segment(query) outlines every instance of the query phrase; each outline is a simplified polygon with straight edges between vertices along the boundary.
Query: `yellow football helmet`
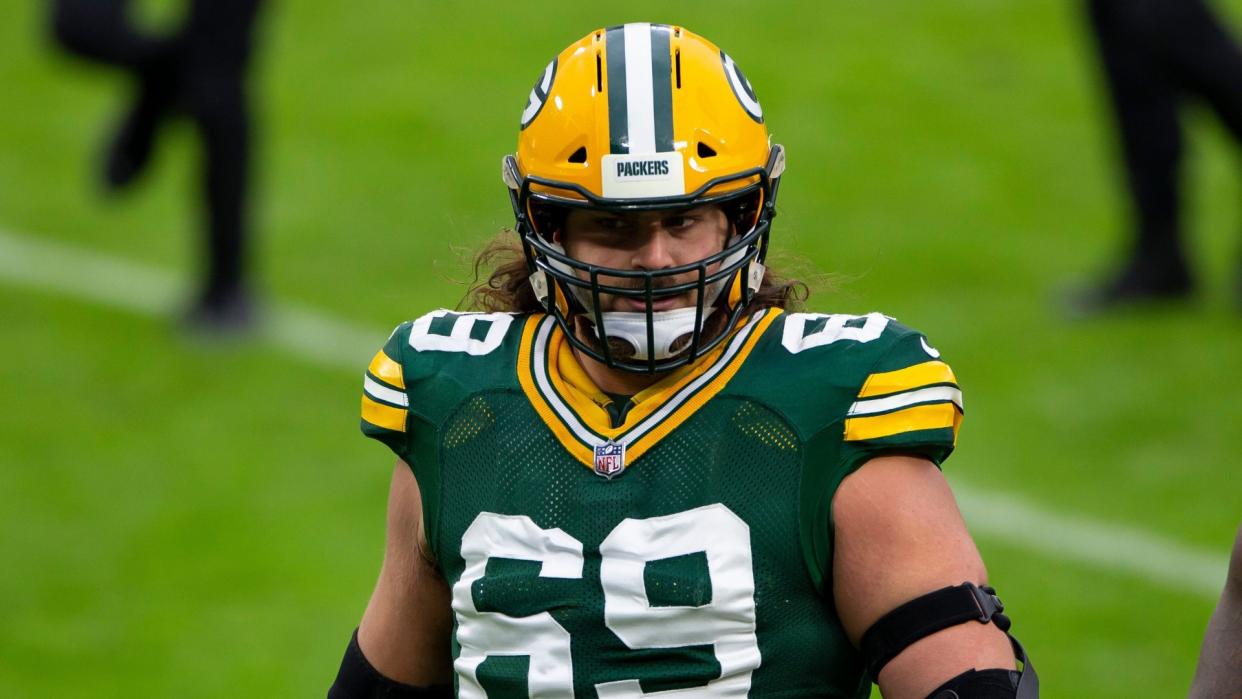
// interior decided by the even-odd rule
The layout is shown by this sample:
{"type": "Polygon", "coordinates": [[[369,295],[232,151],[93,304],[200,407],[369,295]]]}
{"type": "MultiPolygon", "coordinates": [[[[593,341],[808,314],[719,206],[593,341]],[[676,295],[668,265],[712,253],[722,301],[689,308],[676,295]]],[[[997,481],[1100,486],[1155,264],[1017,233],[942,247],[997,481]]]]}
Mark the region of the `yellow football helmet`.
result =
{"type": "Polygon", "coordinates": [[[631,371],[661,372],[687,363],[718,345],[737,322],[760,284],[779,180],[784,168],[784,149],[770,144],[761,106],[749,82],[731,58],[711,42],[678,26],[635,23],[595,30],[561,52],[541,73],[522,114],[517,154],[504,157],[502,171],[532,274],[531,282],[546,311],[555,316],[574,346],[610,366],[631,371]],[[568,256],[553,238],[568,206],[617,211],[689,208],[718,203],[729,216],[734,231],[723,250],[691,265],[661,270],[620,270],[589,265],[568,256]],[[646,314],[604,313],[592,301],[601,293],[646,300],[646,314]],[[697,289],[698,308],[653,312],[653,302],[697,289]],[[584,342],[573,330],[569,318],[581,313],[592,323],[599,343],[584,342]],[[716,311],[726,314],[725,330],[703,338],[705,322],[716,311]],[[696,274],[697,281],[664,286],[660,280],[696,274]],[[632,281],[641,287],[600,284],[600,276],[632,281]],[[616,353],[617,340],[632,351],[616,353]]]}

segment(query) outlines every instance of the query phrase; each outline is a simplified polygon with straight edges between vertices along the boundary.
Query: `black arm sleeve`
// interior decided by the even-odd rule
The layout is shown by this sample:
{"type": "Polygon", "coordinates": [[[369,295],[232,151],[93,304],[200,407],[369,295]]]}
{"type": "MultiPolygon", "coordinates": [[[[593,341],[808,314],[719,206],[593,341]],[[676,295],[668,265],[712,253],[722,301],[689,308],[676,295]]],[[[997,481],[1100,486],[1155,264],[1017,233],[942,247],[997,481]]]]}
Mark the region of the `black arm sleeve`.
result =
{"type": "Polygon", "coordinates": [[[991,669],[980,671],[971,669],[954,677],[933,691],[926,699],[1012,699],[1017,696],[1017,672],[1000,669],[991,669]]]}
{"type": "Polygon", "coordinates": [[[358,642],[358,636],[356,628],[345,653],[337,676],[327,695],[328,699],[452,699],[454,694],[451,686],[437,685],[429,687],[418,687],[397,682],[384,676],[370,664],[362,652],[358,642]]]}

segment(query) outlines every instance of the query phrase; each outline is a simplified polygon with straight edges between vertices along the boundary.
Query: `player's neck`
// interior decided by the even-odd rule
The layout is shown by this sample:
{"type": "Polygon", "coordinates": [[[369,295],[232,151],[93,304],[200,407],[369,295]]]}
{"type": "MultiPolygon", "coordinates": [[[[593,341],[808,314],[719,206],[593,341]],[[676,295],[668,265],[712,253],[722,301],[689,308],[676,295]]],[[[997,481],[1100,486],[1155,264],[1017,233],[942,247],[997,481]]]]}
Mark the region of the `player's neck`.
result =
{"type": "Polygon", "coordinates": [[[665,377],[669,372],[659,372],[652,374],[625,371],[611,368],[604,364],[592,358],[575,348],[573,354],[595,386],[605,393],[632,396],[653,385],[665,377]]]}

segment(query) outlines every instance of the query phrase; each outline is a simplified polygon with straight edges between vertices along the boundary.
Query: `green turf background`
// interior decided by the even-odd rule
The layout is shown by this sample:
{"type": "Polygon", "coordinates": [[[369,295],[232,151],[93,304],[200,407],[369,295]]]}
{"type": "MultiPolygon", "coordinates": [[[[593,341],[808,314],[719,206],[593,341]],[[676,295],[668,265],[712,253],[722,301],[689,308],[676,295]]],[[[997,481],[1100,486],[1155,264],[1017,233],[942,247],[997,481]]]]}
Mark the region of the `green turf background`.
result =
{"type": "MultiPolygon", "coordinates": [[[[373,328],[377,348],[392,325],[460,297],[461,254],[510,222],[510,213],[497,174],[531,84],[551,55],[595,26],[638,19],[681,23],[723,45],[745,69],[790,160],[773,245],[846,282],[817,296],[816,309],[846,312],[881,310],[926,331],[957,369],[970,403],[958,453],[945,467],[951,482],[1016,493],[1054,511],[1137,527],[1225,555],[1242,514],[1242,478],[1234,445],[1242,422],[1242,331],[1237,274],[1242,215],[1237,153],[1208,114],[1192,110],[1188,161],[1189,234],[1204,285],[1195,303],[1079,324],[1062,319],[1053,303],[1059,288],[1102,270],[1126,241],[1110,128],[1077,2],[1071,0],[824,2],[429,3],[286,0],[269,7],[254,87],[261,110],[257,268],[265,293],[373,328]]],[[[379,568],[389,456],[357,434],[358,371],[314,367],[262,345],[208,349],[186,344],[164,322],[0,281],[0,697],[322,696],[379,568]]],[[[132,195],[109,201],[97,195],[92,159],[129,88],[121,77],[55,54],[43,33],[43,2],[0,0],[0,228],[191,275],[196,251],[195,143],[187,125],[171,128],[151,174],[132,195]]],[[[980,537],[980,546],[1052,697],[1174,697],[1186,692],[1212,600],[980,537]]],[[[175,20],[179,2],[138,3],[152,27],[175,20]]],[[[1242,28],[1242,1],[1217,3],[1242,28]]]]}

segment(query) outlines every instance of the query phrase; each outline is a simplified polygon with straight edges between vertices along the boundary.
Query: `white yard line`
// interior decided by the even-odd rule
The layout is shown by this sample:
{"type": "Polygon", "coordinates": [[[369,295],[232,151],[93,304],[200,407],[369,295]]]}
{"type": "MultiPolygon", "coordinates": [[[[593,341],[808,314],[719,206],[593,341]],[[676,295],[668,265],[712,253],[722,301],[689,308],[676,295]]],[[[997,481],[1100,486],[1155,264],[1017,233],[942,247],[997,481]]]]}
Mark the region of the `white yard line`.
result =
{"type": "MultiPolygon", "coordinates": [[[[1077,562],[1111,573],[1138,578],[1165,589],[1195,593],[1216,600],[1224,585],[1228,560],[1227,554],[1192,547],[1168,537],[1128,525],[1101,521],[1078,515],[1055,512],[1008,492],[986,491],[963,485],[954,479],[953,490],[971,530],[1004,545],[1034,551],[1049,558],[1077,562]]],[[[1222,551],[1228,550],[1229,544],[1224,542],[1222,551]]]]}
{"type": "MultiPolygon", "coordinates": [[[[170,273],[153,267],[26,235],[19,235],[0,229],[0,280],[14,284],[149,316],[168,317],[175,313],[177,303],[184,302],[190,297],[190,287],[185,281],[170,273]]],[[[265,319],[260,338],[283,351],[315,364],[361,370],[391,331],[356,326],[292,304],[275,303],[261,308],[265,319]]]]}
{"type": "MultiPolygon", "coordinates": [[[[1136,578],[1166,589],[1216,599],[1223,585],[1227,566],[1226,554],[1188,546],[1171,538],[1131,526],[1098,521],[1087,517],[1055,512],[1010,493],[982,491],[955,481],[954,488],[969,526],[977,534],[1007,546],[1029,550],[1050,558],[1078,563],[1111,573],[1136,578]]],[[[186,298],[188,286],[174,275],[155,268],[65,245],[0,230],[0,282],[52,293],[149,316],[168,316],[173,303],[186,298]]],[[[311,310],[282,303],[265,306],[267,322],[261,336],[266,343],[313,364],[361,372],[372,354],[382,344],[390,329],[366,329],[311,310]]]]}

